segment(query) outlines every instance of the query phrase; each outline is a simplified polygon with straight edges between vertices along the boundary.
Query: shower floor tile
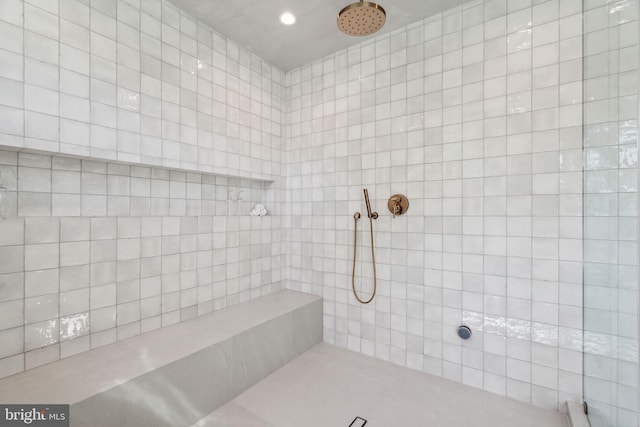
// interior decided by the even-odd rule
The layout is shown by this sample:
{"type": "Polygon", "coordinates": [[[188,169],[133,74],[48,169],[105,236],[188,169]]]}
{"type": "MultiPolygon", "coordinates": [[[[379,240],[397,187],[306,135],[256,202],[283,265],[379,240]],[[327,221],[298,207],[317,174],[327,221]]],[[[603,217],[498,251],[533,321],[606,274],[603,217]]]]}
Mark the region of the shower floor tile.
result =
{"type": "Polygon", "coordinates": [[[193,427],[296,427],[302,426],[321,427],[346,427],[358,416],[367,420],[367,427],[423,426],[428,427],[521,427],[568,427],[568,420],[564,414],[535,407],[458,383],[399,366],[327,344],[322,342],[197,423],[193,427]]]}

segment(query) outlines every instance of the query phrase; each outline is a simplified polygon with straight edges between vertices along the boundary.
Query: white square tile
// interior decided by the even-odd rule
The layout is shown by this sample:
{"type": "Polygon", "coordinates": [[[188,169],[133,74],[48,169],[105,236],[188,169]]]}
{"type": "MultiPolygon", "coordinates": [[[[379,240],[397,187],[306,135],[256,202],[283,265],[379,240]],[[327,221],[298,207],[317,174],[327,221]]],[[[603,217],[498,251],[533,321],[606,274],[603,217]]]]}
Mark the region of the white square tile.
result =
{"type": "Polygon", "coordinates": [[[0,20],[19,26],[23,26],[23,14],[24,2],[17,0],[6,0],[0,9],[0,20]]]}
{"type": "Polygon", "coordinates": [[[24,237],[24,219],[20,218],[8,218],[0,221],[0,236],[2,236],[2,239],[0,239],[0,245],[4,246],[23,245],[25,240],[24,237]]]}
{"type": "Polygon", "coordinates": [[[22,300],[16,300],[0,303],[0,322],[3,326],[3,328],[8,329],[20,326],[24,324],[23,309],[24,304],[22,300]]]}
{"type": "Polygon", "coordinates": [[[42,114],[35,112],[26,111],[24,120],[25,132],[25,137],[35,138],[45,140],[54,141],[54,142],[59,140],[59,125],[60,121],[58,116],[42,114]]]}
{"type": "Polygon", "coordinates": [[[59,240],[59,218],[25,218],[25,244],[48,243],[57,243],[59,240]]]}
{"type": "Polygon", "coordinates": [[[0,33],[3,34],[3,37],[6,42],[4,46],[3,46],[6,50],[20,54],[24,53],[23,52],[23,38],[22,29],[18,26],[3,22],[0,21],[0,33]]]}
{"type": "MultiPolygon", "coordinates": [[[[60,293],[60,316],[66,316],[83,312],[87,312],[89,309],[89,294],[90,296],[89,288],[82,289],[60,293]]],[[[69,329],[63,332],[64,338],[72,338],[80,334],[89,326],[87,322],[86,327],[82,321],[85,316],[75,319],[61,320],[61,329],[69,329]]]]}
{"type": "MultiPolygon", "coordinates": [[[[48,346],[58,342],[59,328],[58,319],[54,320],[48,320],[37,323],[31,324],[25,326],[25,340],[24,342],[25,350],[28,351],[48,346]]],[[[57,300],[56,302],[56,310],[57,308],[57,300]]]]}
{"type": "Polygon", "coordinates": [[[26,272],[24,276],[25,296],[30,297],[39,296],[56,293],[59,289],[59,270],[55,268],[51,269],[43,270],[38,270],[30,272],[26,272]]]}
{"type": "Polygon", "coordinates": [[[49,12],[29,4],[24,4],[24,29],[41,34],[54,40],[59,39],[59,20],[57,16],[49,12]]]}
{"type": "Polygon", "coordinates": [[[0,357],[3,358],[21,353],[24,351],[24,327],[19,327],[17,328],[8,329],[0,331],[0,341],[2,344],[0,352],[0,357]]]}
{"type": "Polygon", "coordinates": [[[59,244],[54,243],[52,244],[30,244],[25,246],[25,270],[28,271],[51,268],[55,268],[59,266],[59,244]]]}
{"type": "Polygon", "coordinates": [[[20,109],[2,106],[0,106],[0,132],[13,135],[24,135],[24,111],[20,109]]]}
{"type": "Polygon", "coordinates": [[[59,308],[58,294],[50,294],[48,295],[39,296],[25,299],[25,324],[31,324],[46,320],[54,319],[58,318],[59,308]]]}
{"type": "Polygon", "coordinates": [[[60,266],[63,267],[68,266],[89,264],[90,258],[90,243],[86,240],[81,242],[74,242],[60,243],[60,266]]]}
{"type": "MultiPolygon", "coordinates": [[[[31,58],[45,62],[54,65],[59,65],[59,49],[58,42],[55,40],[33,32],[25,31],[24,37],[25,43],[25,55],[31,58]]],[[[57,23],[55,31],[57,32],[57,23]]]]}

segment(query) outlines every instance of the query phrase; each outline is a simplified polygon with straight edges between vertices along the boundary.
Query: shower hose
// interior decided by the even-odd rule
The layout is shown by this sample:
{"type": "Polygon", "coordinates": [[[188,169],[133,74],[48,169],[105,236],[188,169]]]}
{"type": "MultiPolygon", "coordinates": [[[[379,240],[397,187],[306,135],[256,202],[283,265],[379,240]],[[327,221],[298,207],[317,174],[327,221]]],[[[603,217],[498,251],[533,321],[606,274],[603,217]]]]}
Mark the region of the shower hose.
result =
{"type": "Polygon", "coordinates": [[[358,221],[360,217],[360,213],[356,212],[354,215],[354,254],[353,258],[352,281],[352,289],[355,297],[359,302],[363,304],[368,304],[375,298],[377,284],[376,277],[376,271],[375,252],[374,247],[373,224],[373,220],[371,216],[369,216],[370,227],[371,249],[372,258],[373,266],[373,292],[371,296],[368,300],[361,299],[356,290],[355,283],[355,271],[356,267],[357,247],[357,229],[358,221]]]}

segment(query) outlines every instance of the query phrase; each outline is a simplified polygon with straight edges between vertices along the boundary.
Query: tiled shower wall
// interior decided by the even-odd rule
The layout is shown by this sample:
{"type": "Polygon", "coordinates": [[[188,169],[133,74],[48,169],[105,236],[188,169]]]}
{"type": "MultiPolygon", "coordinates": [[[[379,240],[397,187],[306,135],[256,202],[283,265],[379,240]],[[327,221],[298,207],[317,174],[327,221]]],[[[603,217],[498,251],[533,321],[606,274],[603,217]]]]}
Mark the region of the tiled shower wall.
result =
{"type": "Polygon", "coordinates": [[[0,54],[0,145],[151,165],[272,180],[280,175],[281,103],[284,73],[231,41],[217,34],[165,1],[153,0],[3,0],[0,6],[0,32],[3,41],[0,54]]]}
{"type": "Polygon", "coordinates": [[[5,216],[0,223],[0,377],[175,323],[280,289],[280,225],[278,216],[249,217],[249,200],[268,202],[270,184],[168,170],[59,157],[0,151],[0,169],[4,190],[0,190],[0,208],[5,216]],[[247,201],[227,201],[229,191],[243,191],[247,201]],[[15,215],[15,199],[19,215],[15,215]]]}
{"type": "Polygon", "coordinates": [[[628,427],[638,425],[638,257],[637,242],[638,200],[637,196],[638,182],[638,23],[639,3],[635,0],[623,0],[612,2],[601,0],[589,0],[585,2],[584,85],[585,102],[584,111],[584,163],[585,167],[584,244],[584,396],[590,407],[590,413],[604,416],[609,426],[628,427]]]}
{"type": "Polygon", "coordinates": [[[0,208],[6,217],[0,219],[0,354],[0,377],[14,373],[216,310],[281,288],[279,216],[249,217],[249,200],[268,202],[271,184],[159,169],[49,156],[0,151],[0,171],[5,190],[0,190],[0,208]],[[246,201],[227,201],[229,191],[246,193],[246,201]],[[19,215],[15,216],[15,199],[19,215]]]}
{"type": "Polygon", "coordinates": [[[161,0],[1,0],[0,5],[0,183],[0,278],[0,377],[218,309],[281,288],[280,177],[281,116],[284,73],[161,0]],[[267,206],[269,217],[249,217],[249,209],[259,201],[267,206]]]}
{"type": "MultiPolygon", "coordinates": [[[[289,73],[290,122],[286,136],[289,250],[287,257],[289,287],[322,295],[325,299],[324,315],[325,341],[537,405],[556,408],[566,400],[579,400],[582,394],[582,8],[580,0],[489,0],[473,2],[342,51],[289,73]],[[353,212],[364,210],[362,188],[369,188],[373,207],[382,215],[375,222],[378,295],[370,305],[359,305],[351,294],[351,261],[353,257],[353,212]],[[392,220],[386,201],[393,193],[403,193],[411,200],[408,214],[392,220]],[[458,324],[466,324],[474,331],[470,340],[464,342],[455,334],[458,324]]],[[[367,217],[359,223],[357,286],[367,296],[373,285],[367,217]]]]}
{"type": "MultiPolygon", "coordinates": [[[[279,184],[207,175],[202,172],[287,181],[288,287],[324,295],[326,341],[548,408],[582,395],[582,3],[575,0],[489,0],[465,5],[330,56],[287,74],[288,93],[283,95],[284,74],[166,3],[156,0],[3,0],[0,4],[0,145],[101,159],[92,161],[3,151],[0,156],[2,196],[0,232],[0,377],[215,309],[280,287],[280,218],[241,216],[254,201],[266,202],[271,214],[281,211],[279,184]],[[369,188],[380,217],[375,224],[378,294],[371,306],[357,305],[349,290],[353,244],[353,211],[363,211],[361,188],[369,188]],[[408,215],[391,220],[385,200],[395,192],[407,194],[411,203],[408,215]],[[462,322],[471,326],[475,334],[465,343],[456,338],[455,327],[462,322]],[[287,118],[286,170],[280,168],[280,139],[287,118]]],[[[637,330],[629,327],[637,288],[634,241],[637,159],[633,76],[637,67],[637,1],[585,1],[585,260],[585,398],[596,402],[613,425],[633,425],[638,408],[624,397],[636,396],[637,330]]],[[[373,284],[367,223],[359,223],[357,285],[366,294],[373,284]]]]}

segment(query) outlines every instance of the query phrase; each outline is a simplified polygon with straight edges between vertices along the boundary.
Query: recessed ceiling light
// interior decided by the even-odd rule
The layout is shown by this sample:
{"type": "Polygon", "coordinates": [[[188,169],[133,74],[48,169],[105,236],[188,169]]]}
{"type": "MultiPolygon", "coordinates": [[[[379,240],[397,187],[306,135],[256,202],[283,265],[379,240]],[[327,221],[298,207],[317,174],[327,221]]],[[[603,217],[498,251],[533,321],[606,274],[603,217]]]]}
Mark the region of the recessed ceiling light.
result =
{"type": "Polygon", "coordinates": [[[287,25],[291,25],[295,23],[296,19],[296,18],[292,13],[288,12],[284,12],[281,16],[280,14],[280,20],[283,24],[287,25]]]}

